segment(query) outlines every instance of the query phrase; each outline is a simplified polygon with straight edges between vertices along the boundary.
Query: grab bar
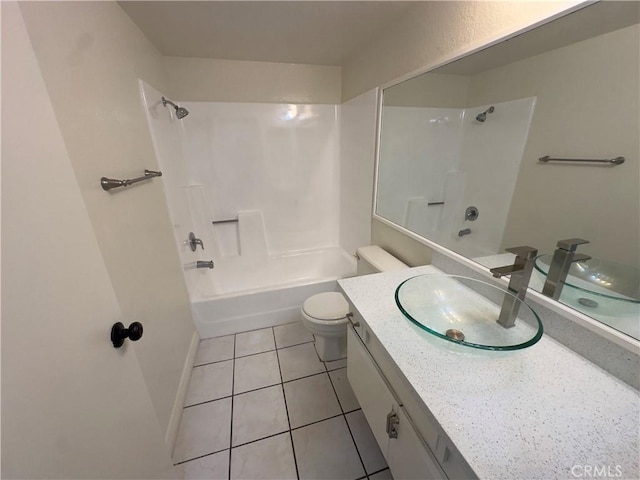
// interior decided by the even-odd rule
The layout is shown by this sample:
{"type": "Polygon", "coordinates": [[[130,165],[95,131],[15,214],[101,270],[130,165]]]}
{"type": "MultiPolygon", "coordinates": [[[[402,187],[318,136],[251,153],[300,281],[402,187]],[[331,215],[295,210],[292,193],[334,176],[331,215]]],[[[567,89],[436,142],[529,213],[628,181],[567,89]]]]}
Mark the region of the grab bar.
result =
{"type": "Polygon", "coordinates": [[[212,224],[216,224],[231,223],[235,223],[239,221],[237,217],[236,219],[228,219],[224,220],[212,221],[212,224]]]}
{"type": "Polygon", "coordinates": [[[162,172],[158,171],[152,171],[145,169],[144,176],[139,177],[132,179],[118,180],[105,177],[102,177],[100,181],[102,188],[106,191],[116,188],[129,186],[129,185],[146,180],[156,177],[162,176],[162,172]]]}
{"type": "Polygon", "coordinates": [[[615,158],[609,159],[581,159],[559,158],[552,158],[549,156],[543,156],[538,159],[538,161],[543,163],[559,161],[562,162],[576,162],[599,163],[605,163],[609,164],[613,166],[619,165],[625,162],[625,158],[621,156],[615,158]]]}

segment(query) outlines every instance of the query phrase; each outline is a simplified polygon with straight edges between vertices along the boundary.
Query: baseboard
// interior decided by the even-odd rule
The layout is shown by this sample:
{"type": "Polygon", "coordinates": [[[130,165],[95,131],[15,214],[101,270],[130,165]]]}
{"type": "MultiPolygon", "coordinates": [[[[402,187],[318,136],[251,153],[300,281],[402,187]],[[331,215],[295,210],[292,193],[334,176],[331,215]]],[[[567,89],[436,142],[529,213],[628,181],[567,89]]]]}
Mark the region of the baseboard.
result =
{"type": "Polygon", "coordinates": [[[174,403],[165,436],[165,442],[172,456],[176,440],[186,397],[190,381],[194,363],[200,341],[200,337],[196,329],[193,335],[186,359],[184,365],[180,381],[174,403]]]}

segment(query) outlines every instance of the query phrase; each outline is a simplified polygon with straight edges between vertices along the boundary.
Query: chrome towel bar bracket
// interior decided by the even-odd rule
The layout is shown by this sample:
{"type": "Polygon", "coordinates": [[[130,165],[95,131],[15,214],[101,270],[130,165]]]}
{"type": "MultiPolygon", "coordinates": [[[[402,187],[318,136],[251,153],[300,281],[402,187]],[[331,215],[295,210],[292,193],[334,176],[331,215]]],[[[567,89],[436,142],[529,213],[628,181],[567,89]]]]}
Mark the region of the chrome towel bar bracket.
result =
{"type": "Polygon", "coordinates": [[[145,169],[144,176],[139,177],[132,179],[118,180],[105,177],[102,177],[100,181],[102,188],[106,191],[116,188],[129,186],[130,185],[136,183],[156,177],[162,176],[162,172],[158,171],[153,171],[145,169]]]}
{"type": "Polygon", "coordinates": [[[572,162],[595,163],[604,163],[609,164],[613,166],[620,165],[625,162],[625,158],[621,156],[615,158],[609,159],[582,159],[560,158],[552,158],[549,156],[543,156],[538,159],[538,161],[543,163],[554,162],[572,162]]]}

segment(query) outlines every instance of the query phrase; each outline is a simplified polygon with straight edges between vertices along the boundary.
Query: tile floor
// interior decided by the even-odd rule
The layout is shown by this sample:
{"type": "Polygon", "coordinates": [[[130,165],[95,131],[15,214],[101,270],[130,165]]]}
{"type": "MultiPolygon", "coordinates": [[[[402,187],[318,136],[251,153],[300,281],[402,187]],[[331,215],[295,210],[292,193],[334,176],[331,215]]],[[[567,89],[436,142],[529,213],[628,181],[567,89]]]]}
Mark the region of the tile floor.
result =
{"type": "Polygon", "coordinates": [[[345,359],[326,363],[319,360],[313,342],[313,337],[299,322],[201,341],[197,355],[174,452],[174,463],[184,465],[186,479],[261,479],[392,480],[390,472],[347,380],[345,359]]]}

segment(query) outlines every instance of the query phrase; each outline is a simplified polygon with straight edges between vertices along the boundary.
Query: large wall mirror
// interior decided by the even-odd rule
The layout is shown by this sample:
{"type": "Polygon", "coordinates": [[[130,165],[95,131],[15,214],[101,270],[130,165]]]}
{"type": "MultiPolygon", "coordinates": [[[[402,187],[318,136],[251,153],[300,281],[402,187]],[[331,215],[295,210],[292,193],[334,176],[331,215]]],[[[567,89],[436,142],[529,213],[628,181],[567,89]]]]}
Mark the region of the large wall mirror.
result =
{"type": "Polygon", "coordinates": [[[535,246],[540,252],[530,287],[540,290],[558,241],[575,237],[589,241],[577,250],[592,258],[572,265],[559,301],[640,340],[640,137],[640,2],[599,2],[520,35],[393,86],[384,88],[374,216],[489,267],[505,265],[513,260],[504,248],[521,245],[535,246]],[[573,161],[569,160],[611,160],[624,156],[624,163],[573,161]],[[540,161],[545,157],[564,160],[540,161]]]}

